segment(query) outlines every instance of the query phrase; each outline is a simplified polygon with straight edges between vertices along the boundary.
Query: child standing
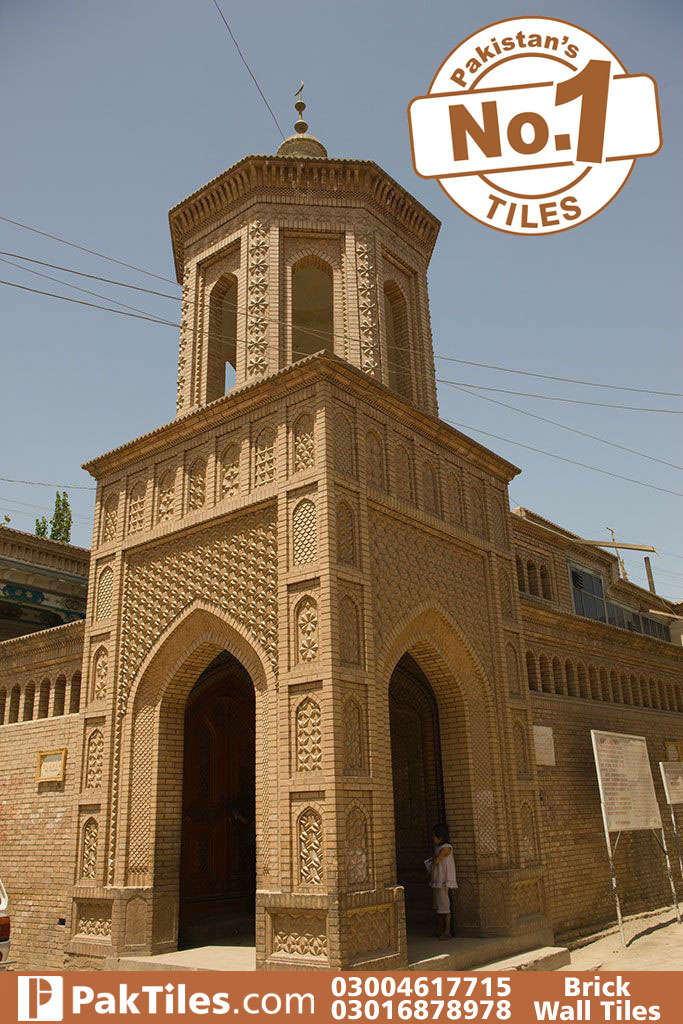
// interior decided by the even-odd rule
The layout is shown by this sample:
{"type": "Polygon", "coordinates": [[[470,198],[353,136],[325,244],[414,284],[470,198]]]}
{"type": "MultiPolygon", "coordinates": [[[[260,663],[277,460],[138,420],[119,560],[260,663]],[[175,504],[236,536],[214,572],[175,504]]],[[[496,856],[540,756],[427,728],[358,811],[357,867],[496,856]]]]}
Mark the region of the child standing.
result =
{"type": "Polygon", "coordinates": [[[439,917],[441,928],[437,934],[440,940],[446,940],[452,938],[451,923],[451,913],[450,890],[457,888],[455,865],[452,846],[450,842],[448,828],[444,823],[438,823],[433,827],[432,836],[434,848],[434,855],[431,862],[431,878],[430,882],[433,898],[433,907],[439,917]]]}

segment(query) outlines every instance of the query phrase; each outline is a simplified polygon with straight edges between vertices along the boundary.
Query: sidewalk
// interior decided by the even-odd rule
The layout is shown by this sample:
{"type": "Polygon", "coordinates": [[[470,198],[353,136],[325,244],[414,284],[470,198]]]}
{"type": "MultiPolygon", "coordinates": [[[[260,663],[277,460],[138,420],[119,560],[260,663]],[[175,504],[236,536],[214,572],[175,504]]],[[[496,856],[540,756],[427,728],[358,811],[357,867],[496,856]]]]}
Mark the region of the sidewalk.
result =
{"type": "Polygon", "coordinates": [[[571,951],[571,965],[559,969],[566,972],[589,971],[683,971],[683,924],[678,924],[673,909],[667,909],[656,914],[624,921],[624,926],[627,948],[622,947],[619,929],[571,951]]]}

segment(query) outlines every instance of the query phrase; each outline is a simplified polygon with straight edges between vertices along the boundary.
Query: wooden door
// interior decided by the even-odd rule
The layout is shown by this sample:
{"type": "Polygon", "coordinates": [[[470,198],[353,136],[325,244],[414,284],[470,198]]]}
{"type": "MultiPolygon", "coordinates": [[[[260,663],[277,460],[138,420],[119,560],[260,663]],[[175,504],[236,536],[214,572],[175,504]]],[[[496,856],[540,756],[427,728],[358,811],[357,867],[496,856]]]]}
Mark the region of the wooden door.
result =
{"type": "Polygon", "coordinates": [[[227,664],[205,672],[188,699],[185,716],[185,731],[180,888],[180,944],[187,944],[223,939],[253,914],[255,887],[255,706],[253,685],[241,668],[227,664]]]}

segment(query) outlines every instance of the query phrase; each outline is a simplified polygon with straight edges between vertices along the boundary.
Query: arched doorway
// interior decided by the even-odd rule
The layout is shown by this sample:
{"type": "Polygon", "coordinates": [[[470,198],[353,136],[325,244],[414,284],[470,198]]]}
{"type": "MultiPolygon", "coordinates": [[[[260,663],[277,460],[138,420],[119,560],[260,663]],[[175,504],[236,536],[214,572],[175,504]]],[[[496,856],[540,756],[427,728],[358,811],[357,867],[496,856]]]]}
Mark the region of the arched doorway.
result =
{"type": "Polygon", "coordinates": [[[179,947],[229,941],[253,941],[255,886],[255,693],[249,674],[235,658],[225,652],[216,658],[200,676],[187,698],[184,720],[184,739],[180,886],[179,947]]]}
{"type": "Polygon", "coordinates": [[[424,922],[432,913],[424,861],[432,853],[431,831],[434,824],[445,819],[445,807],[438,707],[431,685],[415,660],[405,654],[394,668],[389,687],[389,700],[395,827],[396,872],[398,884],[404,886],[407,923],[409,927],[424,922]]]}

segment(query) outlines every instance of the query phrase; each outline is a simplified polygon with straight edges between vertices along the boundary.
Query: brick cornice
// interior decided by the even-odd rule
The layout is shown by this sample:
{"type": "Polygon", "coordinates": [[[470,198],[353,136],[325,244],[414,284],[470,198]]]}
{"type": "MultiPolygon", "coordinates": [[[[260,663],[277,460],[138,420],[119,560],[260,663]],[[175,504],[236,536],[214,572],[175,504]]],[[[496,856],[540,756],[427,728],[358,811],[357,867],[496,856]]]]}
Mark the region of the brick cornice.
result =
{"type": "Polygon", "coordinates": [[[74,655],[79,655],[83,645],[85,623],[83,619],[59,626],[55,626],[50,628],[0,642],[0,656],[3,666],[13,663],[29,655],[33,658],[37,655],[48,656],[61,654],[65,656],[74,655]]]}
{"type": "Polygon", "coordinates": [[[519,468],[441,420],[417,409],[340,357],[324,353],[320,353],[297,362],[272,375],[246,385],[205,406],[191,411],[171,422],[122,446],[85,463],[82,467],[98,480],[107,475],[124,470],[144,458],[161,454],[173,446],[196,438],[199,431],[210,429],[252,412],[275,401],[285,399],[293,393],[324,380],[330,381],[357,399],[365,402],[409,429],[421,431],[425,436],[451,450],[453,454],[468,459],[506,483],[520,472],[519,468]]]}
{"type": "Polygon", "coordinates": [[[293,158],[270,156],[247,156],[171,209],[169,220],[177,278],[182,283],[185,240],[190,233],[244,202],[247,197],[257,194],[281,203],[311,203],[311,191],[322,201],[333,199],[338,203],[341,198],[360,206],[373,207],[405,233],[420,247],[427,258],[431,255],[440,227],[440,221],[374,162],[344,159],[293,158]]]}

